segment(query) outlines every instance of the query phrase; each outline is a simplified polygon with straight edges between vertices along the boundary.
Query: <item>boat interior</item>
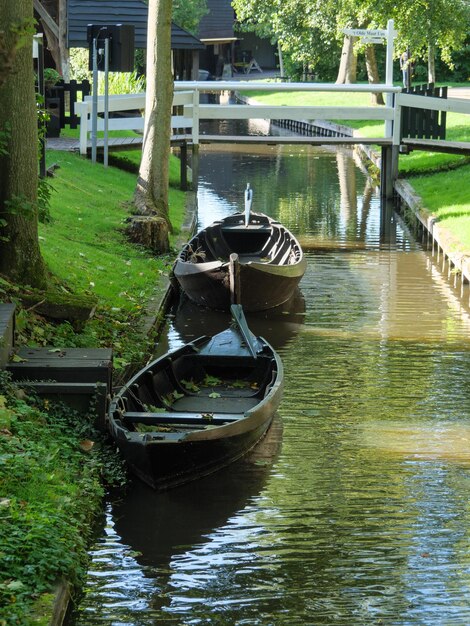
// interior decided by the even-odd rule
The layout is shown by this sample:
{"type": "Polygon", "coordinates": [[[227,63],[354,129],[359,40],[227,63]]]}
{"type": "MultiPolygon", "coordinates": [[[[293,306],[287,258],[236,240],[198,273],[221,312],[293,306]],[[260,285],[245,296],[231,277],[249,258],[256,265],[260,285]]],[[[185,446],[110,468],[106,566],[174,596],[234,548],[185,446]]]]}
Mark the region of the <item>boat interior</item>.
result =
{"type": "Polygon", "coordinates": [[[120,395],[124,410],[121,415],[129,429],[135,429],[137,423],[155,426],[169,424],[192,428],[222,425],[242,418],[246,412],[261,402],[269,392],[277,376],[276,361],[272,356],[263,354],[256,357],[242,356],[236,359],[232,356],[216,355],[201,355],[191,349],[180,354],[177,358],[169,358],[155,363],[155,367],[147,370],[120,395]]]}
{"type": "Polygon", "coordinates": [[[240,263],[263,262],[267,264],[284,265],[294,264],[300,260],[301,251],[296,241],[287,230],[279,224],[271,222],[264,216],[265,220],[254,222],[250,221],[249,225],[245,226],[243,220],[237,219],[215,223],[202,231],[185,247],[182,257],[184,261],[194,263],[203,263],[217,260],[228,261],[231,253],[238,253],[240,263]]]}

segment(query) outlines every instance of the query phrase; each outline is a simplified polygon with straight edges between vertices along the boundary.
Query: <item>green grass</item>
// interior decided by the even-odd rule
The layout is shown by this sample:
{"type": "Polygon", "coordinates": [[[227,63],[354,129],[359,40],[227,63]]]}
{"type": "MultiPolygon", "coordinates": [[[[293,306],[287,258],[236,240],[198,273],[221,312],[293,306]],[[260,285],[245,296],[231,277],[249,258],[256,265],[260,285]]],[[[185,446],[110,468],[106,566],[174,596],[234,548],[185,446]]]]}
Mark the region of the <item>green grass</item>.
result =
{"type": "Polygon", "coordinates": [[[93,518],[100,509],[104,490],[104,477],[122,485],[125,479],[121,463],[110,450],[97,443],[99,435],[93,429],[87,419],[62,406],[54,406],[45,400],[40,401],[11,383],[6,371],[0,371],[0,532],[0,624],[7,626],[21,624],[50,624],[51,592],[62,578],[78,585],[86,573],[88,543],[91,539],[93,518]]]}
{"type": "Polygon", "coordinates": [[[470,171],[470,164],[452,171],[437,173],[431,176],[413,177],[412,182],[413,187],[423,200],[424,205],[437,219],[438,224],[443,227],[458,241],[452,251],[458,251],[464,253],[468,253],[470,249],[470,199],[469,195],[470,171]]]}
{"type": "MultiPolygon", "coordinates": [[[[75,154],[49,151],[47,157],[48,163],[55,163],[60,166],[52,183],[54,190],[51,201],[51,221],[40,226],[40,237],[42,253],[51,272],[70,287],[73,292],[96,294],[102,301],[115,308],[123,308],[132,313],[142,308],[148,298],[154,291],[160,275],[167,270],[169,259],[152,256],[140,246],[130,244],[124,234],[125,220],[130,214],[130,204],[136,184],[136,176],[113,167],[104,168],[100,163],[95,164],[75,154]]],[[[171,220],[175,230],[173,241],[179,232],[184,218],[185,206],[185,193],[171,188],[169,195],[171,220]]]]}
{"type": "MultiPolygon", "coordinates": [[[[6,374],[0,370],[0,624],[49,624],[54,586],[62,579],[79,585],[86,572],[88,543],[91,537],[93,516],[100,512],[105,484],[124,484],[125,478],[119,457],[102,443],[91,422],[94,417],[75,414],[69,407],[54,406],[46,400],[39,400],[13,385],[6,374]]],[[[76,294],[92,294],[98,298],[97,312],[84,328],[76,328],[68,322],[52,323],[21,307],[20,302],[24,289],[0,279],[0,299],[19,302],[16,320],[17,345],[68,347],[113,347],[115,369],[131,364],[140,366],[154,345],[155,337],[143,331],[142,322],[149,302],[166,288],[166,279],[174,254],[157,258],[140,246],[129,243],[123,231],[136,183],[136,175],[111,167],[105,168],[73,153],[48,151],[46,163],[59,165],[54,177],[49,222],[39,225],[41,250],[56,288],[76,294]]],[[[177,189],[169,188],[170,218],[175,228],[174,243],[185,216],[185,194],[177,189]]],[[[178,161],[174,159],[173,167],[179,171],[178,161]]]]}
{"type": "MultiPolygon", "coordinates": [[[[111,167],[105,168],[73,153],[48,151],[47,164],[55,163],[59,166],[51,183],[54,189],[51,199],[50,222],[40,224],[39,231],[41,250],[51,276],[51,287],[61,292],[95,297],[98,303],[95,314],[83,327],[66,322],[59,324],[48,322],[19,306],[16,319],[17,343],[40,346],[55,345],[62,347],[113,347],[115,369],[142,362],[154,344],[155,336],[143,331],[143,321],[148,310],[166,291],[169,273],[179,242],[180,230],[186,215],[186,195],[178,189],[169,188],[170,218],[174,227],[170,240],[173,250],[167,256],[155,256],[141,246],[129,242],[124,232],[126,218],[131,214],[131,204],[136,182],[136,175],[111,167]]],[[[21,302],[22,287],[3,283],[0,278],[0,299],[21,302]]]]}

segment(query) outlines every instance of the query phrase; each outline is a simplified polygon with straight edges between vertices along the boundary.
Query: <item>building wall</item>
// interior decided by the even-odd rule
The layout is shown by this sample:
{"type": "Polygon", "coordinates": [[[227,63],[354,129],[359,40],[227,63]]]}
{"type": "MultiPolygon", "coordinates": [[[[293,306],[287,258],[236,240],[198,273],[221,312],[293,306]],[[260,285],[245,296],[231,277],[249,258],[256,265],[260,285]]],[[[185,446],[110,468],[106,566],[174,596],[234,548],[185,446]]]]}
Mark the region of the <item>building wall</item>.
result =
{"type": "Polygon", "coordinates": [[[274,69],[279,66],[276,53],[276,47],[267,39],[262,39],[253,33],[239,32],[235,34],[241,39],[235,43],[235,52],[236,60],[241,53],[246,59],[251,60],[247,57],[254,57],[263,70],[274,69]]]}

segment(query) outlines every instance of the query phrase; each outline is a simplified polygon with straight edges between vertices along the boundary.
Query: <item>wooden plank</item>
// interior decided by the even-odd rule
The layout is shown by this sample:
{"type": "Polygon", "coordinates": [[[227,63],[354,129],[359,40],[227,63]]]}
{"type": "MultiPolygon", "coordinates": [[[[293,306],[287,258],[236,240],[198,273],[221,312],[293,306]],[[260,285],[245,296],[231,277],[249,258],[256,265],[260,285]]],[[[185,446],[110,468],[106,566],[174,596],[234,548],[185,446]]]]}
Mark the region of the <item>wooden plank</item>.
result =
{"type": "Polygon", "coordinates": [[[426,151],[447,153],[469,155],[470,153],[470,142],[455,142],[432,139],[417,139],[403,138],[402,143],[410,149],[408,150],[422,150],[426,151]]]}
{"type": "Polygon", "coordinates": [[[9,356],[14,344],[14,329],[15,313],[16,305],[9,303],[0,303],[0,367],[4,367],[8,360],[9,356]]]}
{"type": "Polygon", "coordinates": [[[194,89],[203,92],[240,91],[278,91],[289,92],[296,91],[357,93],[355,92],[368,93],[397,93],[401,91],[401,87],[380,83],[368,84],[360,83],[348,84],[324,83],[302,82],[292,82],[288,83],[252,81],[247,80],[245,81],[175,81],[174,86],[175,91],[191,90],[194,89]]]}
{"type": "Polygon", "coordinates": [[[280,145],[293,145],[297,144],[318,145],[352,145],[356,144],[392,146],[392,138],[339,137],[309,136],[238,136],[200,135],[200,144],[216,143],[257,144],[280,145]]]}
{"type": "Polygon", "coordinates": [[[26,348],[18,349],[17,355],[21,360],[7,363],[7,367],[15,380],[29,380],[67,382],[103,382],[110,385],[112,368],[112,349],[107,349],[57,348],[53,347],[39,348],[26,348]]]}
{"type": "Polygon", "coordinates": [[[444,99],[444,98],[427,97],[419,95],[401,93],[396,95],[397,104],[411,107],[459,113],[470,114],[470,101],[465,99],[451,98],[444,99]]]}
{"type": "Polygon", "coordinates": [[[125,412],[122,417],[131,423],[139,423],[151,425],[165,424],[220,425],[231,422],[237,421],[241,418],[241,414],[223,414],[221,413],[209,414],[181,412],[164,412],[160,413],[142,412],[125,412]],[[210,414],[210,418],[205,416],[210,414]]]}
{"type": "MultiPolygon", "coordinates": [[[[203,104],[199,106],[199,119],[274,119],[291,119],[300,120],[323,119],[331,120],[338,119],[347,120],[351,119],[372,120],[394,120],[394,109],[390,107],[379,106],[381,107],[310,106],[280,106],[258,105],[222,105],[203,104]]],[[[184,105],[184,117],[192,118],[192,105],[184,105]]]]}
{"type": "Polygon", "coordinates": [[[40,0],[34,0],[34,9],[37,11],[41,18],[49,28],[55,37],[59,40],[59,27],[57,23],[53,19],[42,4],[41,4],[40,0]]]}

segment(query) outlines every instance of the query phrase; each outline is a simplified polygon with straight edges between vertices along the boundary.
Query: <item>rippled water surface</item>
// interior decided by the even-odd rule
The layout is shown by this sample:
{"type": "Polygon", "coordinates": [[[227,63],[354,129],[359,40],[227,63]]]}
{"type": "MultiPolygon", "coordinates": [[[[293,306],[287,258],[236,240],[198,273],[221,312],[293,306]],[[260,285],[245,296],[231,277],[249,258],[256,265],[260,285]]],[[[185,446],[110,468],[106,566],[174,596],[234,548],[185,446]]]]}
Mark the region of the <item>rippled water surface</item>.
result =
{"type": "MultiPolygon", "coordinates": [[[[271,146],[250,151],[236,146],[226,150],[206,149],[201,157],[200,220],[202,226],[243,206],[243,189],[248,181],[255,189],[254,208],[277,217],[300,237],[308,258],[308,268],[295,302],[272,315],[260,314],[249,317],[250,325],[269,339],[282,354],[286,375],[285,393],[278,417],[264,442],[249,458],[214,476],[164,494],[156,494],[136,482],[125,495],[107,502],[105,529],[94,546],[85,597],[74,619],[74,624],[139,625],[155,624],[288,625],[470,625],[470,401],[468,383],[470,376],[469,315],[465,307],[391,209],[381,211],[377,195],[346,152],[271,146]]],[[[161,346],[175,346],[190,337],[222,328],[227,318],[204,312],[185,303],[171,320],[161,346]]]]}

